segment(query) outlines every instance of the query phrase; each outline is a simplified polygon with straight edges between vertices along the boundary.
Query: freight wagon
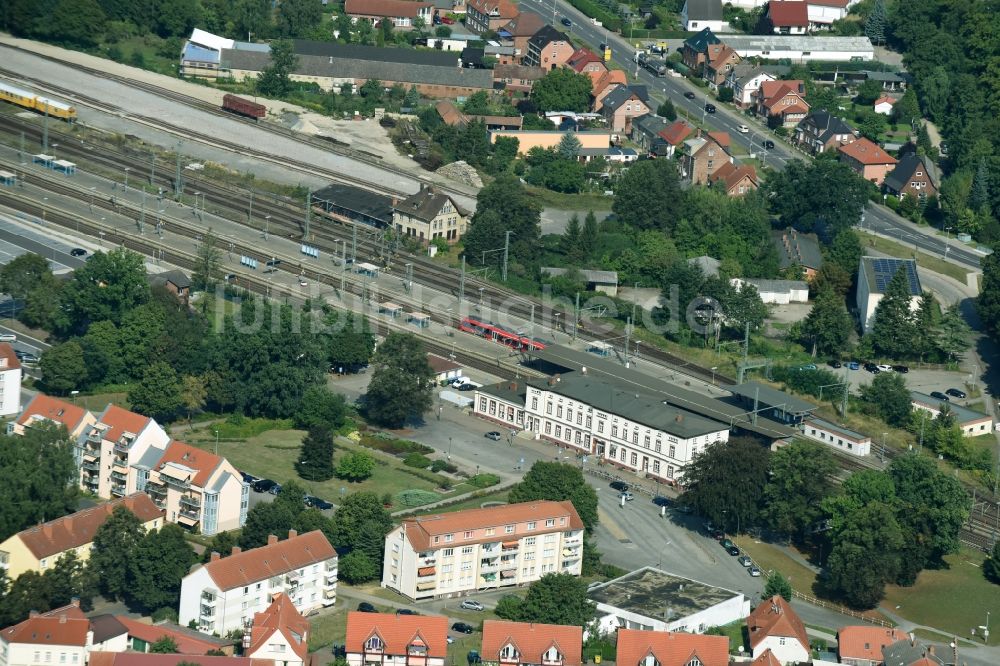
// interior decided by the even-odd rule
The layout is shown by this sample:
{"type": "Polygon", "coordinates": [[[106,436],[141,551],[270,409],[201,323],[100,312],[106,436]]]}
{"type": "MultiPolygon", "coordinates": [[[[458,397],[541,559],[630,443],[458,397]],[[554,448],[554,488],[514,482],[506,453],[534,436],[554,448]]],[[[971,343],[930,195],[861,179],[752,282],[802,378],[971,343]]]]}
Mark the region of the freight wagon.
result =
{"type": "Polygon", "coordinates": [[[31,92],[0,81],[0,100],[8,102],[24,108],[36,111],[43,114],[47,112],[49,116],[73,122],[77,117],[77,111],[73,106],[44,97],[31,92]]]}
{"type": "Polygon", "coordinates": [[[230,94],[226,94],[223,99],[222,109],[240,115],[253,118],[257,120],[266,116],[266,107],[253,101],[230,94]]]}

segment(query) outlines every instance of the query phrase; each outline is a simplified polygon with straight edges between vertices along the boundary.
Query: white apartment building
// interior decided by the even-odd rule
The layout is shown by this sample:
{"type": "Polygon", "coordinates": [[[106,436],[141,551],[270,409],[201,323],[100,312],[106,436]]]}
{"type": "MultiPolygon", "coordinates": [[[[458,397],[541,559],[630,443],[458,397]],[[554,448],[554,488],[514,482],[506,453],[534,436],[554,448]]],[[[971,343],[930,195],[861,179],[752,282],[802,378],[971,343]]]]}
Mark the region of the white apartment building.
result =
{"type": "Polygon", "coordinates": [[[109,404],[93,424],[86,427],[78,440],[76,451],[77,461],[81,469],[81,487],[103,498],[122,497],[136,491],[138,474],[137,464],[152,447],[162,453],[170,439],[164,430],[152,419],[109,404]]]}
{"type": "Polygon", "coordinates": [[[680,480],[686,465],[711,443],[729,440],[729,429],[727,425],[669,405],[650,395],[623,390],[583,372],[541,381],[530,380],[521,391],[517,384],[507,383],[477,389],[473,413],[516,428],[529,430],[538,438],[592,455],[621,468],[670,482],[680,480]],[[517,404],[522,393],[524,402],[517,404]]]}
{"type": "Polygon", "coordinates": [[[167,520],[210,536],[220,532],[243,527],[248,509],[250,485],[243,482],[240,472],[226,459],[176,440],[169,443],[165,451],[155,448],[148,449],[145,455],[135,464],[138,490],[145,491],[159,508],[165,511],[167,520]]]}
{"type": "Polygon", "coordinates": [[[21,411],[20,395],[22,372],[20,363],[12,346],[7,343],[0,343],[0,416],[7,416],[15,414],[21,411]]]}
{"type": "Polygon", "coordinates": [[[320,530],[300,535],[290,529],[288,539],[281,541],[271,534],[267,545],[246,551],[236,547],[230,556],[222,558],[213,552],[211,562],[197,567],[183,579],[179,612],[179,624],[186,626],[193,621],[201,632],[223,635],[235,629],[243,629],[252,618],[270,605],[275,594],[284,593],[290,597],[296,609],[304,615],[319,608],[333,605],[336,597],[338,555],[320,530]]]}
{"type": "Polygon", "coordinates": [[[401,525],[387,533],[381,585],[414,600],[461,595],[476,591],[500,589],[528,584],[548,573],[569,573],[577,576],[581,573],[583,522],[570,502],[538,501],[405,519],[401,525]]]}
{"type": "Polygon", "coordinates": [[[90,623],[76,603],[42,614],[32,611],[28,619],[0,631],[0,666],[38,666],[49,665],[82,666],[87,663],[89,650],[93,647],[93,634],[90,623]]]}
{"type": "Polygon", "coordinates": [[[85,428],[95,423],[96,417],[90,412],[83,408],[59,399],[38,393],[32,399],[24,409],[16,421],[8,424],[8,434],[24,435],[25,429],[39,423],[47,423],[60,424],[66,427],[69,436],[75,440],[79,437],[85,428]]]}

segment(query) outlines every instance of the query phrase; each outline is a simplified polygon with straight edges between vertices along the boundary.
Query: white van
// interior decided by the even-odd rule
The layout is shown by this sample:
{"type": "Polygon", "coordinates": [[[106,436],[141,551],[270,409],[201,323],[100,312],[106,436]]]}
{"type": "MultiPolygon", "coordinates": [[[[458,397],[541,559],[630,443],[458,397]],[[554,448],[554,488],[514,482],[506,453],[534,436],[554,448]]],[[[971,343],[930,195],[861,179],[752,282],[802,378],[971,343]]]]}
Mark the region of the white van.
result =
{"type": "Polygon", "coordinates": [[[0,342],[16,342],[17,338],[16,334],[10,333],[0,333],[0,342]]]}

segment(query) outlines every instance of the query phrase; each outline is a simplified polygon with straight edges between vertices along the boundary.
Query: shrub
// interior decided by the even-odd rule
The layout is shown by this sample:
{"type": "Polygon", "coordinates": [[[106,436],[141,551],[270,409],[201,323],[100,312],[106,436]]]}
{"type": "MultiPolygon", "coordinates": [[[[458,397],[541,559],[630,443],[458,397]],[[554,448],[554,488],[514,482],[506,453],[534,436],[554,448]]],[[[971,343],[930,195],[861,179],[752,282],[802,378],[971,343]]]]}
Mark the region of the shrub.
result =
{"type": "Polygon", "coordinates": [[[414,489],[400,492],[396,496],[396,502],[402,506],[411,507],[416,507],[432,503],[438,500],[439,496],[435,492],[423,490],[414,489]]]}
{"type": "Polygon", "coordinates": [[[444,471],[453,474],[458,472],[457,466],[444,460],[438,459],[432,461],[430,467],[431,471],[437,473],[444,471]]]}
{"type": "Polygon", "coordinates": [[[431,460],[422,454],[417,452],[413,452],[406,455],[403,461],[404,464],[410,467],[421,469],[426,469],[431,466],[431,460]]]}
{"type": "Polygon", "coordinates": [[[481,473],[470,478],[468,482],[473,486],[480,489],[489,487],[498,484],[501,480],[498,475],[490,473],[481,473]]]}
{"type": "Polygon", "coordinates": [[[157,622],[168,621],[174,623],[178,622],[178,614],[176,609],[171,607],[163,607],[156,610],[152,613],[152,618],[153,622],[157,622]]]}
{"type": "Polygon", "coordinates": [[[363,433],[359,442],[361,445],[372,449],[379,450],[392,455],[399,456],[415,452],[426,455],[434,453],[434,449],[430,447],[416,442],[389,437],[382,435],[363,433]]]}

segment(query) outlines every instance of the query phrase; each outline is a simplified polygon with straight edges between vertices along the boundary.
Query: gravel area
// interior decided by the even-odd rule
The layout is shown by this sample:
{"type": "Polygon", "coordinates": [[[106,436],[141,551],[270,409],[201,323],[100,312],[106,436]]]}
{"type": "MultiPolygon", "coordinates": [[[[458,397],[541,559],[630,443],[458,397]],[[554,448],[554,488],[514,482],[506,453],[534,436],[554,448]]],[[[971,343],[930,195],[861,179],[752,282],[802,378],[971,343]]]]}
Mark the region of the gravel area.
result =
{"type": "MultiPolygon", "coordinates": [[[[190,108],[183,104],[85,73],[69,64],[56,63],[4,46],[10,43],[88,66],[104,68],[110,72],[148,81],[220,104],[222,92],[87,55],[50,46],[5,37],[0,39],[0,52],[5,68],[63,87],[86,91],[87,96],[97,98],[140,115],[179,125],[184,124],[196,127],[200,132],[247,147],[317,165],[321,169],[344,173],[410,194],[420,189],[418,179],[392,172],[283,137],[238,121],[190,108]]],[[[277,168],[265,168],[256,160],[222,150],[189,144],[185,145],[184,152],[200,159],[210,159],[242,171],[250,171],[285,183],[323,185],[324,179],[311,180],[304,174],[277,168]]],[[[176,147],[176,138],[126,120],[81,107],[80,121],[97,127],[136,135],[165,147],[176,147]]],[[[374,126],[384,137],[384,131],[374,122],[351,122],[354,132],[342,141],[357,140],[361,147],[394,160],[397,155],[387,142],[375,141],[375,132],[365,125],[374,126]]],[[[276,114],[287,110],[290,105],[269,100],[268,104],[276,114]]],[[[341,138],[335,126],[323,129],[341,138]]],[[[474,201],[464,198],[463,204],[474,207],[474,201]]],[[[424,172],[421,177],[435,179],[435,175],[424,172]]]]}

